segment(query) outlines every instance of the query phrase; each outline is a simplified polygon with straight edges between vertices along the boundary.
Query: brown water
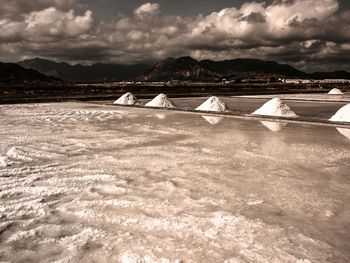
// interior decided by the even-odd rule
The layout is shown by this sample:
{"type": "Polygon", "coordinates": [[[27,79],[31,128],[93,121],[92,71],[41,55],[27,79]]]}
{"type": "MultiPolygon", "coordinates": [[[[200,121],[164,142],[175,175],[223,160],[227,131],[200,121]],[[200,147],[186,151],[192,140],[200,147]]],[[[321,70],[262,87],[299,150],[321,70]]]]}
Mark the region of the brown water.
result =
{"type": "MultiPolygon", "coordinates": [[[[345,95],[309,94],[277,94],[275,95],[238,96],[237,97],[219,96],[219,98],[226,103],[230,111],[238,113],[250,114],[259,108],[269,100],[275,97],[281,97],[284,101],[295,113],[304,118],[321,119],[326,120],[333,116],[340,108],[350,103],[350,94],[345,95]]],[[[178,108],[194,110],[195,109],[210,97],[192,97],[190,98],[171,98],[178,108]]],[[[114,100],[106,100],[104,101],[95,101],[96,104],[112,104],[114,100]]],[[[152,99],[141,99],[141,105],[144,105],[152,99]]]]}
{"type": "Polygon", "coordinates": [[[23,262],[253,262],[350,262],[350,140],[333,127],[275,123],[202,116],[194,114],[76,103],[41,104],[0,106],[0,261],[23,262]]]}

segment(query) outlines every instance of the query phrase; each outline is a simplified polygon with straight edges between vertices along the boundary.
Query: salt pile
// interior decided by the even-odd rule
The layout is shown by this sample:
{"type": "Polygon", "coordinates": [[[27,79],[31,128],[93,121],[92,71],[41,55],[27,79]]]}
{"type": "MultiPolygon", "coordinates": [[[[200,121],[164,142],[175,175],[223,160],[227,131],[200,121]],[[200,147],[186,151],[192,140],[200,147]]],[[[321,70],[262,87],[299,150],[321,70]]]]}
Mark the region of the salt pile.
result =
{"type": "Polygon", "coordinates": [[[274,98],[267,102],[261,107],[251,114],[256,115],[276,116],[285,117],[298,117],[298,115],[293,112],[288,105],[287,105],[279,98],[274,98]]]}
{"type": "Polygon", "coordinates": [[[170,108],[174,108],[176,107],[174,103],[164,94],[159,94],[159,95],[155,97],[152,101],[148,102],[145,106],[152,107],[157,107],[170,108]]]}
{"type": "Polygon", "coordinates": [[[330,119],[330,121],[343,122],[350,122],[350,104],[347,104],[337,111],[335,115],[333,115],[330,119]]]}
{"type": "Polygon", "coordinates": [[[137,99],[132,93],[128,92],[123,95],[117,100],[112,104],[127,105],[132,105],[139,104],[139,101],[137,99]]]}
{"type": "Polygon", "coordinates": [[[274,122],[268,121],[261,121],[262,124],[271,131],[274,132],[278,132],[282,130],[287,124],[287,123],[274,122]]]}
{"type": "Polygon", "coordinates": [[[203,103],[198,107],[197,106],[196,110],[205,111],[210,111],[223,112],[228,110],[228,109],[225,103],[217,97],[216,96],[212,96],[203,103]]]}
{"type": "Polygon", "coordinates": [[[336,88],[334,88],[330,91],[329,92],[328,94],[333,95],[343,95],[343,92],[340,90],[336,88]]]}

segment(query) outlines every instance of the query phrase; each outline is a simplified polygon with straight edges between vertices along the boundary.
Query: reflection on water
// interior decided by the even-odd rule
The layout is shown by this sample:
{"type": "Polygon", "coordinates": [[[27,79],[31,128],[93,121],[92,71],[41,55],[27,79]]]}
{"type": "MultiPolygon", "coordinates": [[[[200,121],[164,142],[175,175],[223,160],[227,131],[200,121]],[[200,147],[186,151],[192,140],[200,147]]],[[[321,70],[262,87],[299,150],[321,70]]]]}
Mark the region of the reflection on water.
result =
{"type": "Polygon", "coordinates": [[[160,113],[156,113],[155,115],[158,119],[162,120],[166,118],[166,114],[160,113]]]}
{"type": "MultiPolygon", "coordinates": [[[[289,124],[279,133],[272,133],[255,120],[227,118],[218,125],[209,125],[197,114],[135,108],[123,108],[108,106],[93,107],[79,103],[0,105],[0,257],[3,262],[37,262],[44,259],[49,262],[280,262],[350,262],[350,180],[349,176],[350,162],[349,140],[345,139],[332,127],[289,124]]],[[[222,117],[206,116],[213,123],[218,123],[222,117]]]]}
{"type": "Polygon", "coordinates": [[[209,123],[215,125],[213,124],[218,124],[220,122],[224,119],[224,117],[220,117],[207,115],[202,115],[202,119],[203,118],[209,123]]]}
{"type": "Polygon", "coordinates": [[[340,133],[344,136],[348,138],[349,140],[350,138],[350,128],[336,128],[339,132],[340,133]]]}
{"type": "Polygon", "coordinates": [[[274,132],[278,132],[282,130],[286,125],[287,127],[287,123],[276,122],[268,121],[261,121],[262,124],[270,130],[274,132]]]}

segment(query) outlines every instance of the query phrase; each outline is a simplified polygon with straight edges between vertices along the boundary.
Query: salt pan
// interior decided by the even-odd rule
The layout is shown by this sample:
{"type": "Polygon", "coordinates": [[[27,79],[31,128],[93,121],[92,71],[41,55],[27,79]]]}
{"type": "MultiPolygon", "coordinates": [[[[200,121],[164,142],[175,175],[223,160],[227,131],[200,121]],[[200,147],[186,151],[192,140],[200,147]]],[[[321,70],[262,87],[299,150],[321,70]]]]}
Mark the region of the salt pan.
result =
{"type": "Polygon", "coordinates": [[[14,162],[10,160],[7,156],[0,156],[0,167],[2,167],[11,166],[14,162]]]}
{"type": "Polygon", "coordinates": [[[223,112],[228,110],[227,106],[226,105],[222,100],[215,96],[212,96],[203,103],[198,107],[197,106],[196,110],[205,111],[210,111],[223,112]]]}
{"type": "Polygon", "coordinates": [[[160,94],[157,96],[152,100],[145,105],[145,106],[152,107],[157,107],[170,108],[174,108],[176,107],[174,103],[164,94],[160,94]]]}
{"type": "Polygon", "coordinates": [[[132,105],[139,104],[139,101],[137,99],[132,93],[128,92],[123,95],[117,100],[112,104],[127,105],[132,105]]]}
{"type": "Polygon", "coordinates": [[[267,102],[261,107],[251,114],[256,115],[276,116],[285,117],[298,117],[298,115],[293,112],[288,105],[287,105],[279,98],[274,98],[267,102]]]}

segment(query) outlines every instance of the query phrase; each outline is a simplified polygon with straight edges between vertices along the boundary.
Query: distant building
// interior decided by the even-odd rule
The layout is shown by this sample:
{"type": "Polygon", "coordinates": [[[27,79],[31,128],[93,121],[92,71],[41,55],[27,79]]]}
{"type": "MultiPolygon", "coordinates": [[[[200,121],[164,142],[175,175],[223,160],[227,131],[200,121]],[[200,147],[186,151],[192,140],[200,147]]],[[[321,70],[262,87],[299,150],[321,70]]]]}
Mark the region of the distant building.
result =
{"type": "Polygon", "coordinates": [[[321,80],[303,79],[282,79],[283,84],[284,83],[291,84],[301,84],[318,83],[350,83],[350,80],[344,79],[325,79],[321,80]]]}
{"type": "Polygon", "coordinates": [[[323,79],[325,80],[321,80],[318,82],[323,83],[350,83],[350,80],[344,79],[323,79]]]}
{"type": "Polygon", "coordinates": [[[317,82],[315,80],[303,79],[283,79],[282,82],[288,84],[302,84],[313,83],[317,82]]]}

